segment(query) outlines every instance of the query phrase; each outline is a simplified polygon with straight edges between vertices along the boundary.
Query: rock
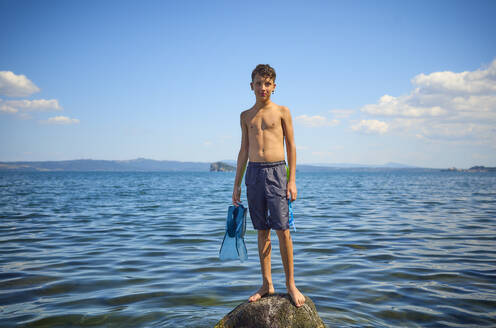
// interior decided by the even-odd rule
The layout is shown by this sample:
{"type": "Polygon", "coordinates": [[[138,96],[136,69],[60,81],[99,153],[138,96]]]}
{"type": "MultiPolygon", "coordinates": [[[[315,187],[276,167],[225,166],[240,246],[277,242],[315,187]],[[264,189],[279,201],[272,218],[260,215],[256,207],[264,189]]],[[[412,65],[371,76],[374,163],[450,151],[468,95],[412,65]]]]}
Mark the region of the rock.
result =
{"type": "Polygon", "coordinates": [[[325,328],[325,325],[319,316],[312,300],[307,296],[305,296],[305,304],[298,309],[291,300],[289,294],[273,294],[262,298],[256,302],[246,302],[239,305],[218,322],[214,328],[325,328]]]}
{"type": "Polygon", "coordinates": [[[214,162],[216,163],[211,163],[210,167],[210,171],[213,172],[231,172],[236,170],[236,167],[232,166],[222,162],[214,162]]]}

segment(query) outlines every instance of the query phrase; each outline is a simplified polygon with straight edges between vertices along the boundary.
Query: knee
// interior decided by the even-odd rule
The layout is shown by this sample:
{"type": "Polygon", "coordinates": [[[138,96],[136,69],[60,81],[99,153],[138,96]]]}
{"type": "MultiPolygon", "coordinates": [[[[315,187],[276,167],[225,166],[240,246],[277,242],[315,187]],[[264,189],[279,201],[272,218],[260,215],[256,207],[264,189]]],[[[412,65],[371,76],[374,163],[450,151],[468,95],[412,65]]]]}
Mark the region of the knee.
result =
{"type": "Polygon", "coordinates": [[[289,229],[285,229],[287,230],[277,230],[277,234],[280,242],[286,242],[291,240],[291,237],[289,229]]]}
{"type": "Polygon", "coordinates": [[[258,239],[261,241],[270,241],[270,230],[258,230],[258,239]]]}

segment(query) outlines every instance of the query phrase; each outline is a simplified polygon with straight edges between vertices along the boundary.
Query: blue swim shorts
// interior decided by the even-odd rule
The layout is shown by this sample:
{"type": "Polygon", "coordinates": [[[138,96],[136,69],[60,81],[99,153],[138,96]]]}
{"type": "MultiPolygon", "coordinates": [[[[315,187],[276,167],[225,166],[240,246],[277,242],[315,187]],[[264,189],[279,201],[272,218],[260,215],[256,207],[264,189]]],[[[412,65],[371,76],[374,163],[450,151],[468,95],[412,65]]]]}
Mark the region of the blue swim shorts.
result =
{"type": "Polygon", "coordinates": [[[288,202],[286,197],[287,187],[287,174],[285,160],[278,162],[249,162],[245,177],[245,182],[247,189],[247,196],[250,215],[253,225],[256,230],[266,230],[270,229],[281,230],[289,229],[289,213],[288,202]]]}

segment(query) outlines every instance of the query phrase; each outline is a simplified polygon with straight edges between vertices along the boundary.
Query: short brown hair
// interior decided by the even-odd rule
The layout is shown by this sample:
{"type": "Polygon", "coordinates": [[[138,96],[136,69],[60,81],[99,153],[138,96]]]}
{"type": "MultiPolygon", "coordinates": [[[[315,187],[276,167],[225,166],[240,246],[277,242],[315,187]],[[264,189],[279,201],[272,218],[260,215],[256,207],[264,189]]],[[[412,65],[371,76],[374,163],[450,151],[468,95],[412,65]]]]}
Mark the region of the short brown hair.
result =
{"type": "Polygon", "coordinates": [[[274,82],[276,79],[276,73],[274,69],[270,65],[266,64],[260,64],[256,66],[256,67],[253,71],[251,76],[253,81],[255,77],[257,74],[263,77],[268,77],[272,79],[274,82]]]}

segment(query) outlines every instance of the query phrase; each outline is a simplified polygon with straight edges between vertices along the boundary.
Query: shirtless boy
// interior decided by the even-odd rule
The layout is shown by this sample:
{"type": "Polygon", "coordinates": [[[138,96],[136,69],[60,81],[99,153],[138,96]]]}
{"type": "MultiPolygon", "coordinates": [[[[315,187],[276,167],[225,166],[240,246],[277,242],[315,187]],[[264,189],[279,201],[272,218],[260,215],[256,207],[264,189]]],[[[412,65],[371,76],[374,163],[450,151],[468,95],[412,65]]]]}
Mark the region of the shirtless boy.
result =
{"type": "Polygon", "coordinates": [[[291,115],[288,108],[273,103],[270,98],[276,87],[275,80],[276,74],[273,68],[268,65],[258,65],[252,73],[252,81],[250,85],[256,96],[256,102],[253,107],[241,113],[240,118],[242,133],[241,145],[237,161],[237,168],[232,197],[232,202],[236,207],[240,201],[242,177],[249,161],[246,173],[245,182],[247,189],[248,204],[253,225],[258,232],[258,247],[263,283],[260,289],[249,298],[249,302],[255,302],[265,295],[274,293],[274,289],[271,275],[271,244],[270,235],[271,229],[275,229],[279,239],[280,251],[285,273],[287,290],[296,306],[300,307],[304,304],[305,298],[297,288],[294,281],[293,258],[293,246],[289,228],[289,219],[288,198],[294,201],[297,197],[297,190],[295,182],[296,162],[296,153],[291,115]],[[286,146],[289,169],[289,181],[285,164],[284,142],[286,146]]]}

